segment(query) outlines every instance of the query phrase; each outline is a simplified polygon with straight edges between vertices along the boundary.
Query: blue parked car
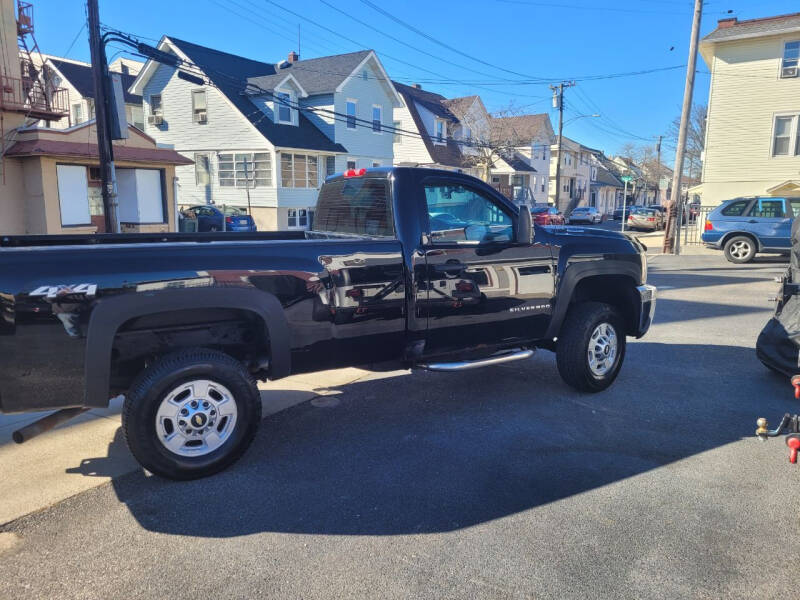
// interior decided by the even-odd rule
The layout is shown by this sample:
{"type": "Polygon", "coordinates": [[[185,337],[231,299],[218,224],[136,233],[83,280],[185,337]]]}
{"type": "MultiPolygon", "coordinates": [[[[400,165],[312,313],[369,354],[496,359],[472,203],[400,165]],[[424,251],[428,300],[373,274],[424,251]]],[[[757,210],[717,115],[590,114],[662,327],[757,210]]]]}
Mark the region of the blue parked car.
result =
{"type": "Polygon", "coordinates": [[[221,209],[213,205],[197,205],[184,210],[184,214],[194,214],[198,222],[198,232],[230,231],[235,232],[254,232],[258,230],[252,217],[243,210],[235,207],[225,207],[224,215],[221,209]]]}
{"type": "Polygon", "coordinates": [[[752,197],[750,198],[738,198],[724,202],[709,213],[701,238],[707,246],[723,250],[727,259],[734,263],[748,263],[760,252],[775,253],[788,253],[791,247],[790,236],[794,215],[800,213],[800,197],[787,198],[779,197],[752,197]]]}

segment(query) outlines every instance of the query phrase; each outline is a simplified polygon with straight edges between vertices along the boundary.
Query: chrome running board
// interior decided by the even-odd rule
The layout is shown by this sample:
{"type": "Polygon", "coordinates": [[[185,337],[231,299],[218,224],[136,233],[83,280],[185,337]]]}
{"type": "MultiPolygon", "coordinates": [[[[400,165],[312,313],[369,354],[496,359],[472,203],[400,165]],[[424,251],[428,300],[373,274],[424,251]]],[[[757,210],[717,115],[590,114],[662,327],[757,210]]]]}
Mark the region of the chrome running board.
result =
{"type": "Polygon", "coordinates": [[[535,349],[519,349],[504,352],[482,359],[454,362],[430,363],[417,365],[418,368],[424,369],[430,371],[435,371],[450,372],[468,370],[505,363],[528,358],[534,355],[535,349]]]}

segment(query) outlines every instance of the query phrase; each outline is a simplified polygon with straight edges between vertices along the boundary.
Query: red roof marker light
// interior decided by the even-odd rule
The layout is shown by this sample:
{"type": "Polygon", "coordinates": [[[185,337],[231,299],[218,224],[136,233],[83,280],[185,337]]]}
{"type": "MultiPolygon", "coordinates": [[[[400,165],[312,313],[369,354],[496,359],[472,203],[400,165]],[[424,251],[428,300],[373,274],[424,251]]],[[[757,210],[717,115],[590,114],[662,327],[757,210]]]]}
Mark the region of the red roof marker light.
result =
{"type": "Polygon", "coordinates": [[[362,168],[357,171],[355,169],[351,169],[347,170],[343,173],[343,177],[347,178],[354,177],[362,176],[366,174],[366,168],[362,168]]]}

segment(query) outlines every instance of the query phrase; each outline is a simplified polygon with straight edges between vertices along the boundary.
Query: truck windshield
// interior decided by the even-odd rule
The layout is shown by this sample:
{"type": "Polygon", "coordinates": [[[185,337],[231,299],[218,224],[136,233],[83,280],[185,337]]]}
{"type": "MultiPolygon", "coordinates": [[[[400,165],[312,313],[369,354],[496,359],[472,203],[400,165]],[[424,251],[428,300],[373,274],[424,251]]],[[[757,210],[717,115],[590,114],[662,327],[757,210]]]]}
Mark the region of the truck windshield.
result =
{"type": "Polygon", "coordinates": [[[349,178],[325,184],[320,191],[313,228],[316,232],[361,235],[376,237],[394,237],[393,217],[387,181],[383,179],[367,178],[349,178]]]}

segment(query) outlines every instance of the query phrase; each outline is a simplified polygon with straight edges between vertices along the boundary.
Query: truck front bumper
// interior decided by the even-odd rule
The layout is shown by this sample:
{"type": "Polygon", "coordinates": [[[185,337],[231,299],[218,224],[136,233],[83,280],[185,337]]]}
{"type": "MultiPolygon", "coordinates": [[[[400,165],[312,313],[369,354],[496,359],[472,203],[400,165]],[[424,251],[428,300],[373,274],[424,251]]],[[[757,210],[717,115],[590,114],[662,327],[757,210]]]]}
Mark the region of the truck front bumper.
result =
{"type": "Polygon", "coordinates": [[[651,326],[654,315],[656,303],[656,297],[657,287],[647,284],[636,287],[639,303],[639,314],[638,323],[636,328],[635,337],[639,338],[645,335],[651,326]]]}

